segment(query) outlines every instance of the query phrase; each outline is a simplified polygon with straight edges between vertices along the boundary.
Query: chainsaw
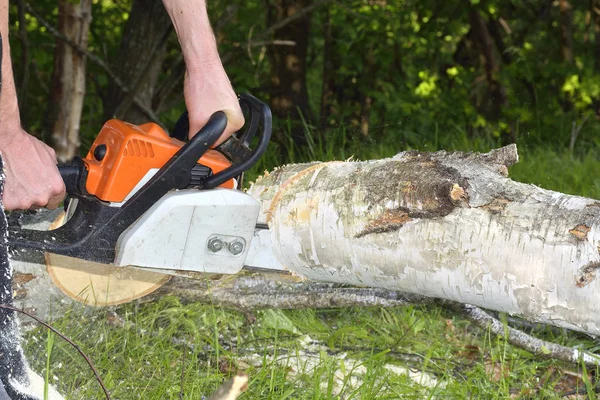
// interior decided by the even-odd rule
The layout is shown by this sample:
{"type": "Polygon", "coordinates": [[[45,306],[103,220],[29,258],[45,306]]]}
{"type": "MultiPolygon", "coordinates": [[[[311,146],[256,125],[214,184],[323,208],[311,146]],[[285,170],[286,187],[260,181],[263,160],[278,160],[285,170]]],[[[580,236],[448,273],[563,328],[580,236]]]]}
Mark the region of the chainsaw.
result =
{"type": "Polygon", "coordinates": [[[272,253],[268,226],[257,223],[260,211],[259,202],[241,190],[243,174],[257,162],[266,150],[271,136],[272,119],[269,107],[249,94],[242,94],[239,100],[247,122],[243,128],[218,147],[212,148],[227,126],[226,114],[220,111],[213,114],[203,128],[187,142],[183,141],[188,131],[187,114],[182,115],[171,135],[153,122],[138,126],[114,119],[105,123],[85,157],[78,157],[58,167],[66,186],[65,214],[50,230],[44,231],[11,227],[9,233],[9,245],[17,258],[28,249],[46,253],[50,275],[64,291],[81,300],[81,283],[70,288],[70,279],[78,273],[85,286],[92,281],[88,274],[100,273],[116,287],[117,278],[132,287],[131,280],[147,281],[151,286],[138,290],[139,294],[163,283],[165,275],[202,276],[209,274],[235,274],[244,268],[252,270],[271,270],[286,273],[272,253]],[[137,274],[115,277],[115,271],[123,267],[143,271],[137,274]]]}

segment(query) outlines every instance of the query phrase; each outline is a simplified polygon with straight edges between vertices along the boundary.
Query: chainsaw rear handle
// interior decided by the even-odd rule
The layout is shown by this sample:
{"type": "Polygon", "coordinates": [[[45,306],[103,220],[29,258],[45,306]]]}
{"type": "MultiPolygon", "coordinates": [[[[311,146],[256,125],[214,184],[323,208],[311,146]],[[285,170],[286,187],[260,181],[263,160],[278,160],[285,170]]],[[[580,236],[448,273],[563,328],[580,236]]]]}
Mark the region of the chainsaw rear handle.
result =
{"type": "MultiPolygon", "coordinates": [[[[231,167],[205,179],[202,186],[205,189],[211,189],[219,186],[230,179],[238,177],[256,164],[267,148],[271,137],[272,127],[272,116],[270,108],[264,103],[248,93],[244,93],[239,96],[240,105],[246,117],[244,129],[234,133],[229,139],[219,146],[217,150],[226,155],[232,163],[231,167]],[[252,150],[251,146],[252,141],[258,133],[258,142],[252,150]]],[[[189,119],[188,114],[186,110],[177,122],[171,136],[180,140],[186,140],[189,130],[189,119]]]]}

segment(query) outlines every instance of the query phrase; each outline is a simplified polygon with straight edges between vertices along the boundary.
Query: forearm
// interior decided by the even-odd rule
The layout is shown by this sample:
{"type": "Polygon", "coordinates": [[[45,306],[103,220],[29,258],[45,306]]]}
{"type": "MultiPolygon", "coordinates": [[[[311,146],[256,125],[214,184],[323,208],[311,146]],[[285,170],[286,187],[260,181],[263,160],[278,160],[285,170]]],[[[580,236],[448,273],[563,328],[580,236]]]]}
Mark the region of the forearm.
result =
{"type": "Polygon", "coordinates": [[[208,17],[205,0],[163,0],[164,5],[172,20],[181,45],[188,72],[193,73],[203,71],[214,66],[220,67],[221,64],[217,49],[216,41],[208,17]]]}
{"type": "Polygon", "coordinates": [[[8,24],[8,0],[0,0],[0,32],[2,36],[2,82],[0,98],[0,125],[3,129],[0,129],[0,137],[12,130],[6,128],[20,126],[20,120],[16,92],[10,55],[10,50],[8,36],[9,31],[8,24]]]}

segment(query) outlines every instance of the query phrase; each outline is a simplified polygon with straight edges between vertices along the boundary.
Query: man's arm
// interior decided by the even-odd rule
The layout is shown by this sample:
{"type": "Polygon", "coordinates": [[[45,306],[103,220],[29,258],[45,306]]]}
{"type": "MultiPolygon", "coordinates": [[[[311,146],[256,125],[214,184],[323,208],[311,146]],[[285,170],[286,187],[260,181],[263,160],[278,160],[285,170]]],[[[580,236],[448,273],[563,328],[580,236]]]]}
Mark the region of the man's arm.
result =
{"type": "Polygon", "coordinates": [[[208,120],[211,114],[220,110],[225,111],[228,117],[228,125],[224,134],[219,140],[217,144],[221,143],[234,132],[241,128],[245,121],[237,97],[225,72],[218,53],[216,41],[208,17],[205,0],[162,0],[174,24],[183,53],[187,69],[184,87],[184,94],[190,122],[190,136],[194,135],[208,120]]]}
{"type": "Polygon", "coordinates": [[[4,188],[2,196],[4,207],[9,210],[20,209],[28,209],[36,206],[41,207],[56,208],[64,198],[65,192],[65,186],[56,166],[57,161],[54,151],[43,143],[22,130],[10,56],[10,50],[8,38],[8,0],[0,0],[0,33],[2,37],[2,46],[1,77],[2,81],[0,97],[0,149],[5,177],[4,188]]]}

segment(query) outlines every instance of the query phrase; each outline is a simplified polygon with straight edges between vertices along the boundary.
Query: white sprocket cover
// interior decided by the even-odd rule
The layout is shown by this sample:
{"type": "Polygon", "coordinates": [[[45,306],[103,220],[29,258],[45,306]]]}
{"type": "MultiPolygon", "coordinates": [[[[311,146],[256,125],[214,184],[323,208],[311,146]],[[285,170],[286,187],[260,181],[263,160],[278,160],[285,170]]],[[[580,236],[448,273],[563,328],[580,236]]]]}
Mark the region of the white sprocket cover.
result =
{"type": "Polygon", "coordinates": [[[169,193],[154,205],[121,235],[116,247],[115,266],[135,266],[155,269],[189,271],[196,272],[234,274],[242,269],[253,237],[260,209],[259,203],[252,197],[240,191],[221,189],[204,190],[186,189],[169,193]]]}

